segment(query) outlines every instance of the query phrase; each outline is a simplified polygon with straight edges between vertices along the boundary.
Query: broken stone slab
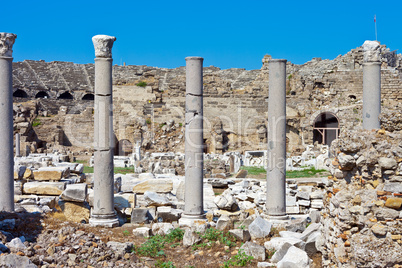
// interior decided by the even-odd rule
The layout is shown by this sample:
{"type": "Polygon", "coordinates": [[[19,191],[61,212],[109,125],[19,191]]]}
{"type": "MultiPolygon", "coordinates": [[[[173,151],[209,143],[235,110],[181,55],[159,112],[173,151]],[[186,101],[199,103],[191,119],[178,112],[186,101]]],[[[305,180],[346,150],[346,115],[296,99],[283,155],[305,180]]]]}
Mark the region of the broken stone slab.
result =
{"type": "Polygon", "coordinates": [[[75,202],[68,202],[60,200],[59,200],[58,204],[60,207],[62,212],[69,222],[70,221],[78,223],[87,223],[89,222],[90,212],[90,206],[85,202],[81,203],[75,202]]]}
{"type": "Polygon", "coordinates": [[[318,191],[314,191],[310,193],[310,199],[323,199],[324,197],[324,192],[320,190],[316,190],[318,191]]]}
{"type": "Polygon", "coordinates": [[[248,210],[256,208],[256,204],[249,201],[240,201],[242,202],[238,202],[238,203],[240,210],[248,210]]]}
{"type": "Polygon", "coordinates": [[[302,235],[302,233],[290,231],[280,231],[279,233],[280,237],[285,238],[293,238],[300,239],[302,235]]]}
{"type": "Polygon", "coordinates": [[[302,250],[306,249],[305,248],[305,243],[303,240],[296,238],[289,237],[285,238],[281,237],[273,237],[271,240],[267,241],[264,243],[264,247],[268,250],[272,250],[279,251],[283,244],[288,243],[301,249],[302,250]]]}
{"type": "Polygon", "coordinates": [[[126,242],[124,243],[112,241],[108,241],[107,243],[107,247],[111,248],[113,251],[117,251],[119,253],[125,253],[130,252],[133,247],[133,243],[131,242],[126,242]]]}
{"type": "Polygon", "coordinates": [[[155,179],[155,177],[153,173],[140,173],[138,176],[139,179],[142,180],[150,180],[155,179]]]}
{"type": "Polygon", "coordinates": [[[18,237],[13,239],[10,242],[5,244],[5,246],[11,249],[17,250],[18,251],[26,249],[26,246],[22,243],[25,242],[25,239],[24,237],[18,237]],[[24,241],[22,241],[23,239],[24,241]]]}
{"type": "Polygon", "coordinates": [[[239,208],[236,198],[232,195],[230,190],[227,190],[220,195],[216,197],[215,196],[214,202],[219,209],[221,209],[231,211],[237,211],[239,208]]]}
{"type": "Polygon", "coordinates": [[[23,179],[25,172],[27,168],[26,166],[20,165],[14,165],[14,178],[15,180],[19,180],[23,179]]]}
{"type": "Polygon", "coordinates": [[[164,222],[170,222],[177,221],[180,219],[181,215],[183,212],[183,210],[179,209],[175,209],[169,206],[160,206],[162,207],[157,207],[156,218],[157,216],[158,221],[161,220],[164,222]]]}
{"type": "Polygon", "coordinates": [[[66,186],[66,182],[50,182],[32,181],[34,182],[30,182],[24,183],[23,188],[23,193],[26,194],[48,195],[61,195],[64,190],[66,186]]]}
{"type": "Polygon", "coordinates": [[[37,266],[27,257],[14,254],[5,254],[0,256],[0,267],[12,267],[31,268],[36,268],[37,266]]]}
{"type": "Polygon", "coordinates": [[[319,199],[315,199],[311,200],[310,208],[311,206],[311,208],[320,209],[324,208],[324,205],[323,200],[319,199]]]}
{"type": "Polygon", "coordinates": [[[255,220],[248,226],[249,231],[252,239],[259,238],[264,238],[269,235],[270,232],[272,227],[272,223],[269,222],[259,216],[257,216],[255,220]]]}
{"type": "Polygon", "coordinates": [[[134,186],[132,190],[134,193],[138,193],[143,194],[148,191],[151,191],[159,193],[168,193],[172,191],[173,189],[173,183],[171,179],[147,179],[149,180],[142,181],[138,183],[134,186]]]}
{"type": "Polygon", "coordinates": [[[316,210],[310,210],[310,212],[309,216],[311,220],[312,223],[319,223],[321,218],[321,215],[320,211],[316,210]]]}
{"type": "Polygon", "coordinates": [[[147,206],[167,206],[172,204],[171,202],[166,195],[161,195],[154,192],[148,191],[146,191],[143,196],[147,206]]]}
{"type": "Polygon", "coordinates": [[[232,228],[233,228],[233,222],[229,216],[227,215],[221,215],[217,222],[216,227],[216,229],[223,231],[226,231],[232,228]]]}
{"type": "Polygon", "coordinates": [[[33,172],[34,179],[37,181],[58,181],[69,176],[71,170],[67,167],[44,167],[38,169],[33,172]]]}
{"type": "Polygon", "coordinates": [[[71,173],[79,174],[83,173],[84,165],[85,164],[80,163],[62,162],[58,163],[56,162],[55,161],[54,166],[59,167],[67,167],[69,168],[71,173]]]}
{"type": "Polygon", "coordinates": [[[253,242],[250,242],[248,241],[240,247],[240,250],[243,250],[245,254],[251,256],[255,259],[259,261],[265,261],[266,257],[266,255],[265,248],[262,246],[253,242]]]}
{"type": "Polygon", "coordinates": [[[248,230],[238,229],[233,229],[228,232],[233,236],[239,241],[241,241],[245,242],[250,241],[251,237],[251,236],[248,230]]]}
{"type": "Polygon", "coordinates": [[[131,175],[121,175],[119,174],[121,178],[121,184],[120,191],[127,193],[128,192],[133,192],[133,187],[138,184],[138,183],[143,181],[138,178],[131,175]]]}
{"type": "Polygon", "coordinates": [[[300,238],[301,240],[306,241],[307,241],[308,237],[313,233],[320,230],[320,229],[322,225],[319,223],[311,223],[303,232],[300,238]]]}
{"type": "Polygon", "coordinates": [[[309,200],[299,200],[297,201],[298,205],[306,207],[309,207],[311,203],[309,200]]]}
{"type": "Polygon", "coordinates": [[[147,227],[138,227],[140,228],[133,229],[133,234],[134,236],[147,238],[151,236],[151,228],[147,227]]]}
{"type": "Polygon", "coordinates": [[[398,163],[397,162],[394,158],[381,157],[378,159],[378,163],[383,170],[394,170],[398,167],[398,163]]]}
{"type": "Polygon", "coordinates": [[[296,195],[296,196],[299,200],[300,202],[300,199],[306,200],[310,200],[310,192],[306,191],[298,191],[296,195]]]}
{"type": "Polygon", "coordinates": [[[175,229],[174,226],[170,223],[154,223],[152,226],[152,234],[155,235],[166,235],[170,233],[171,231],[175,229]]]}
{"type": "Polygon", "coordinates": [[[280,268],[289,268],[287,267],[302,268],[309,267],[309,263],[310,261],[306,252],[294,246],[291,246],[287,251],[285,255],[282,259],[282,260],[277,263],[277,267],[280,268]]]}
{"type": "Polygon", "coordinates": [[[246,178],[248,174],[248,171],[246,170],[239,170],[237,174],[236,173],[235,178],[246,178]]]}
{"type": "Polygon", "coordinates": [[[287,195],[286,198],[286,206],[290,207],[295,206],[296,206],[296,198],[295,196],[291,196],[287,195]]]}
{"type": "Polygon", "coordinates": [[[307,239],[306,241],[305,250],[308,255],[311,256],[319,251],[317,249],[316,247],[316,243],[320,238],[321,235],[322,237],[321,231],[316,231],[312,233],[311,233],[307,239]]]}
{"type": "Polygon", "coordinates": [[[83,183],[78,183],[80,184],[68,184],[65,189],[62,193],[60,197],[65,201],[82,202],[86,201],[87,195],[87,184],[83,183]]]}
{"type": "Polygon", "coordinates": [[[298,214],[300,213],[300,209],[298,204],[293,205],[295,206],[286,206],[286,214],[298,214]]]}
{"type": "Polygon", "coordinates": [[[283,258],[286,254],[289,248],[292,247],[292,244],[285,242],[286,243],[282,244],[279,250],[277,250],[271,258],[270,261],[274,263],[277,263],[283,259],[283,258]]]}
{"type": "Polygon", "coordinates": [[[191,245],[198,244],[201,240],[200,235],[192,228],[186,228],[185,232],[183,236],[183,246],[186,247],[193,246],[191,245]]]}
{"type": "Polygon", "coordinates": [[[149,218],[148,216],[149,212],[147,208],[133,208],[131,216],[131,223],[136,223],[138,224],[147,223],[149,222],[149,218]]]}
{"type": "Polygon", "coordinates": [[[14,195],[22,195],[22,193],[23,181],[14,181],[14,195]]]}

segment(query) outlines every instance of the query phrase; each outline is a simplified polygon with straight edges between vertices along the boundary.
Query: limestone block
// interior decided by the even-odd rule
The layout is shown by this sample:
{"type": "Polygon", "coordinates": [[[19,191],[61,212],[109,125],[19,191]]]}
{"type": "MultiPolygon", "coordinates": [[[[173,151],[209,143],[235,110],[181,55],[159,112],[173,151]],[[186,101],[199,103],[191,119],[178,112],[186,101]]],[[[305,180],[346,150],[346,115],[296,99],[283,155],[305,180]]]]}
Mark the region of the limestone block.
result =
{"type": "Polygon", "coordinates": [[[356,163],[356,161],[354,157],[350,155],[348,155],[344,153],[341,153],[337,156],[339,164],[342,170],[352,170],[354,167],[356,163]]]}
{"type": "Polygon", "coordinates": [[[385,183],[384,188],[383,190],[386,191],[394,193],[402,193],[402,183],[398,182],[387,182],[389,183],[385,183]]]}
{"type": "Polygon", "coordinates": [[[226,215],[222,215],[218,220],[216,226],[217,229],[219,230],[226,231],[232,228],[233,228],[233,222],[230,218],[230,217],[226,215]]]}
{"type": "Polygon", "coordinates": [[[282,260],[277,263],[277,267],[280,268],[294,267],[295,268],[302,268],[309,267],[309,260],[308,256],[306,252],[294,246],[293,246],[288,249],[288,250],[286,254],[282,259],[282,260]]]}
{"type": "Polygon", "coordinates": [[[32,169],[27,167],[24,173],[23,178],[23,179],[28,180],[26,179],[31,179],[33,177],[33,173],[32,169]]]}
{"type": "Polygon", "coordinates": [[[26,166],[20,165],[14,165],[14,179],[16,179],[14,180],[23,179],[24,174],[27,168],[26,166]]]}
{"type": "Polygon", "coordinates": [[[246,170],[239,170],[237,174],[236,173],[235,178],[246,178],[248,174],[248,171],[246,170]]]}
{"type": "Polygon", "coordinates": [[[310,206],[312,207],[310,208],[320,209],[324,208],[323,200],[317,199],[313,199],[311,202],[310,206]]]}
{"type": "Polygon", "coordinates": [[[140,182],[144,181],[138,178],[134,177],[131,175],[121,175],[119,174],[121,178],[121,184],[120,191],[127,193],[129,192],[133,192],[133,187],[140,182]]]}
{"type": "Polygon", "coordinates": [[[270,261],[274,263],[277,263],[283,259],[283,258],[286,254],[289,248],[292,247],[292,244],[286,242],[279,248],[281,249],[277,250],[271,258],[270,261]]]}
{"type": "Polygon", "coordinates": [[[142,181],[137,184],[133,187],[133,192],[143,194],[148,191],[151,191],[159,193],[168,193],[172,191],[173,189],[173,183],[171,179],[151,179],[143,181],[142,181]]]}
{"type": "Polygon", "coordinates": [[[183,210],[179,209],[175,209],[169,206],[160,206],[162,207],[157,207],[157,209],[156,216],[158,220],[162,219],[163,222],[169,222],[178,221],[181,216],[181,215],[183,212],[183,210]]]}
{"type": "Polygon", "coordinates": [[[48,195],[61,195],[64,190],[66,186],[66,182],[42,182],[37,181],[33,182],[30,182],[24,183],[23,188],[23,193],[26,194],[48,195]]]}
{"type": "Polygon", "coordinates": [[[22,193],[23,181],[14,181],[14,195],[22,195],[22,193]]]}
{"type": "Polygon", "coordinates": [[[309,200],[299,200],[298,203],[298,205],[306,207],[309,207],[311,203],[309,200]]]}
{"type": "Polygon", "coordinates": [[[29,258],[25,256],[21,256],[14,254],[5,254],[0,256],[0,267],[18,267],[31,268],[35,268],[37,267],[29,258]]]}
{"type": "Polygon", "coordinates": [[[305,250],[308,255],[311,256],[319,251],[317,249],[316,246],[316,241],[320,239],[320,236],[322,236],[321,231],[316,231],[312,233],[311,233],[307,239],[306,241],[305,250]]]}
{"type": "Polygon", "coordinates": [[[148,207],[149,206],[164,206],[171,205],[171,201],[164,195],[160,195],[154,192],[146,191],[144,194],[144,199],[148,207]]]}
{"type": "Polygon", "coordinates": [[[231,211],[235,211],[239,209],[239,207],[236,198],[232,195],[230,190],[226,190],[222,195],[216,196],[214,200],[214,202],[218,208],[225,210],[231,211]]]}
{"type": "Polygon", "coordinates": [[[131,223],[137,223],[139,224],[144,223],[148,223],[149,220],[148,215],[149,213],[147,208],[133,208],[131,216],[131,223]]]}
{"type": "Polygon", "coordinates": [[[248,230],[238,229],[231,229],[233,230],[229,230],[229,233],[237,239],[237,240],[245,242],[250,241],[251,237],[251,236],[248,230]]]}
{"type": "Polygon", "coordinates": [[[306,241],[307,241],[308,237],[313,233],[321,229],[321,224],[317,223],[311,223],[303,232],[300,238],[301,240],[306,241]]]}
{"type": "Polygon", "coordinates": [[[272,223],[269,222],[259,216],[257,216],[257,217],[248,227],[252,239],[259,238],[264,238],[269,235],[270,231],[271,231],[272,223]]]}
{"type": "Polygon", "coordinates": [[[303,250],[305,249],[305,243],[303,240],[296,238],[289,237],[285,238],[281,237],[275,237],[270,240],[265,242],[264,245],[264,247],[268,250],[274,250],[279,251],[283,244],[288,243],[292,244],[292,245],[297,247],[303,250]]]}
{"type": "Polygon", "coordinates": [[[310,192],[306,191],[298,191],[296,195],[296,196],[300,201],[300,199],[309,200],[310,198],[310,192]]]}
{"type": "Polygon", "coordinates": [[[142,173],[138,175],[138,178],[141,180],[146,180],[155,179],[155,177],[153,173],[142,173]]]}
{"type": "Polygon", "coordinates": [[[296,198],[297,197],[293,196],[286,195],[286,206],[293,207],[291,206],[296,206],[296,198]]]}
{"type": "Polygon", "coordinates": [[[89,222],[90,212],[90,208],[88,204],[89,203],[84,202],[84,203],[60,201],[58,203],[64,216],[70,221],[78,223],[87,223],[89,222]]]}
{"type": "Polygon", "coordinates": [[[81,184],[68,184],[65,189],[61,195],[61,198],[65,201],[83,202],[86,200],[87,194],[87,184],[83,183],[79,183],[81,184]]]}
{"type": "Polygon", "coordinates": [[[188,247],[198,243],[201,241],[200,235],[191,228],[187,228],[185,231],[183,238],[183,245],[184,247],[188,247]]]}
{"type": "Polygon", "coordinates": [[[240,247],[240,250],[243,250],[245,254],[251,256],[255,259],[259,261],[263,261],[266,259],[266,255],[265,248],[262,246],[258,244],[251,242],[248,241],[240,247]]]}
{"type": "Polygon", "coordinates": [[[385,206],[389,208],[398,209],[401,207],[402,203],[402,198],[388,198],[386,201],[385,206]]]}
{"type": "Polygon", "coordinates": [[[299,214],[300,212],[299,204],[298,206],[297,204],[294,206],[286,206],[286,214],[299,214]]]}
{"type": "Polygon", "coordinates": [[[38,170],[33,172],[34,178],[37,181],[58,181],[69,176],[70,170],[68,167],[42,167],[44,168],[39,168],[38,170]]]}
{"type": "Polygon", "coordinates": [[[133,229],[133,235],[135,236],[147,238],[151,236],[151,228],[147,227],[138,227],[140,228],[133,229]]]}
{"type": "Polygon", "coordinates": [[[170,223],[154,223],[152,226],[152,234],[155,235],[166,235],[170,233],[171,231],[175,229],[173,225],[170,223]]]}
{"type": "MultiPolygon", "coordinates": [[[[5,246],[11,249],[17,250],[18,251],[26,249],[26,247],[23,243],[21,239],[22,238],[17,237],[17,238],[12,239],[10,242],[5,244],[5,246]]],[[[22,239],[25,241],[25,238],[22,239]]]]}
{"type": "Polygon", "coordinates": [[[118,194],[114,194],[114,205],[115,209],[122,211],[127,208],[133,208],[134,206],[135,199],[134,194],[128,193],[120,193],[118,194]]]}
{"type": "Polygon", "coordinates": [[[380,166],[383,170],[395,170],[397,168],[398,164],[396,160],[394,158],[380,157],[378,160],[378,162],[380,166]]]}

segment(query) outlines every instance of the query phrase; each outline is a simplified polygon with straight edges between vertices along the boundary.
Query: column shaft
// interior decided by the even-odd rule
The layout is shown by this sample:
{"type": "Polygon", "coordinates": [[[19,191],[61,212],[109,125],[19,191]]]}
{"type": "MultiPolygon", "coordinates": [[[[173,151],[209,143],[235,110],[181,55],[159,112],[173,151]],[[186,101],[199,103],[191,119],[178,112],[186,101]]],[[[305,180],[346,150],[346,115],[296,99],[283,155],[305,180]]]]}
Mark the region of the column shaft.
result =
{"type": "Polygon", "coordinates": [[[380,62],[367,62],[363,64],[363,129],[380,129],[380,125],[379,116],[381,112],[381,66],[380,62]]]}
{"type": "Polygon", "coordinates": [[[0,135],[0,169],[2,172],[0,179],[1,192],[0,197],[0,211],[6,211],[10,212],[14,211],[14,176],[13,167],[14,161],[13,138],[13,110],[12,87],[12,57],[0,57],[0,116],[1,120],[0,135]]]}
{"type": "Polygon", "coordinates": [[[17,133],[15,135],[15,149],[16,147],[15,155],[16,157],[20,157],[21,156],[20,149],[20,135],[21,134],[17,133]]]}
{"type": "Polygon", "coordinates": [[[286,216],[286,140],[286,60],[269,60],[269,90],[268,113],[268,156],[267,179],[267,196],[266,207],[269,216],[286,216]]]}
{"type": "Polygon", "coordinates": [[[203,150],[204,152],[203,138],[203,58],[197,57],[186,57],[186,98],[185,121],[185,209],[183,217],[200,219],[205,217],[203,206],[203,150]]]}
{"type": "Polygon", "coordinates": [[[94,206],[91,214],[90,225],[97,226],[114,227],[120,225],[114,209],[114,176],[113,153],[114,149],[113,120],[112,81],[112,64],[111,51],[99,55],[99,51],[104,53],[105,49],[101,49],[97,50],[97,45],[100,47],[107,46],[110,51],[115,37],[103,36],[97,36],[93,37],[97,58],[95,58],[95,86],[94,121],[94,150],[94,206]]]}

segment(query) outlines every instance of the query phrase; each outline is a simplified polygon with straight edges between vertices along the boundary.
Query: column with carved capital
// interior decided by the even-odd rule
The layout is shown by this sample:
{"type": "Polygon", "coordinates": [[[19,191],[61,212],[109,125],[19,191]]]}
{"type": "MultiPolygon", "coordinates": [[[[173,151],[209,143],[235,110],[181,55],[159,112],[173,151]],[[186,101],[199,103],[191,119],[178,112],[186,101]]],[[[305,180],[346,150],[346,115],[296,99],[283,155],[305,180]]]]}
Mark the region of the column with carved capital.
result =
{"type": "Polygon", "coordinates": [[[1,172],[0,181],[0,185],[1,189],[0,194],[0,211],[6,211],[10,212],[14,211],[14,174],[13,169],[14,159],[13,136],[13,114],[12,81],[12,48],[17,36],[11,33],[0,33],[0,116],[1,120],[0,135],[0,168],[1,172]]]}
{"type": "Polygon", "coordinates": [[[380,129],[380,125],[379,116],[381,112],[381,75],[380,48],[380,44],[376,41],[365,41],[363,45],[364,54],[363,73],[363,129],[380,129]]]}
{"type": "Polygon", "coordinates": [[[93,226],[115,227],[119,225],[118,219],[114,209],[114,176],[113,153],[114,147],[113,124],[112,81],[112,55],[111,51],[116,38],[111,36],[101,35],[95,35],[92,39],[95,49],[95,89],[94,124],[94,197],[93,208],[89,223],[93,226]]]}

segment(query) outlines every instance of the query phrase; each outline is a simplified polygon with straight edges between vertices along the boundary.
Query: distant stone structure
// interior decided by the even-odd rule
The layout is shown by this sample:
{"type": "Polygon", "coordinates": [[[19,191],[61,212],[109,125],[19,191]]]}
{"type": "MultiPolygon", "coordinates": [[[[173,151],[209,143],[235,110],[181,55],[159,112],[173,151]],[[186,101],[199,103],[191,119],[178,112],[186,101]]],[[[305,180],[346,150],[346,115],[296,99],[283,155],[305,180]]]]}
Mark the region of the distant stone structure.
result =
{"type": "MultiPolygon", "coordinates": [[[[287,153],[297,154],[304,150],[305,146],[314,143],[329,144],[345,129],[362,129],[362,117],[364,48],[361,46],[332,60],[323,60],[316,58],[300,66],[287,61],[286,67],[287,133],[287,153]]],[[[142,149],[168,152],[172,147],[170,139],[155,137],[158,127],[172,119],[179,124],[184,124],[185,90],[185,67],[171,69],[142,66],[123,66],[113,65],[114,133],[117,146],[122,139],[135,145],[140,133],[142,149]]],[[[38,102],[39,113],[57,114],[60,106],[67,106],[67,115],[60,118],[58,125],[64,132],[64,145],[76,145],[82,148],[90,148],[93,135],[89,129],[93,129],[92,117],[78,115],[87,109],[93,107],[94,87],[94,64],[77,64],[66,62],[27,61],[13,63],[13,90],[15,103],[33,99],[38,102]]],[[[267,118],[268,74],[268,61],[271,56],[265,56],[261,70],[230,69],[224,70],[212,66],[204,68],[204,118],[210,123],[216,116],[220,119],[227,138],[225,150],[230,151],[258,150],[265,149],[263,133],[258,127],[267,118]]],[[[383,107],[393,107],[402,100],[401,90],[402,86],[402,56],[394,51],[390,51],[385,45],[379,45],[377,53],[381,64],[381,97],[383,107]]],[[[214,144],[214,139],[212,125],[205,123],[204,139],[206,144],[214,144]]],[[[42,134],[41,128],[46,124],[42,124],[35,130],[40,139],[50,144],[45,134],[48,130],[42,134]]],[[[174,147],[184,149],[183,140],[174,147]]],[[[213,145],[206,148],[214,153],[213,145]]]]}

